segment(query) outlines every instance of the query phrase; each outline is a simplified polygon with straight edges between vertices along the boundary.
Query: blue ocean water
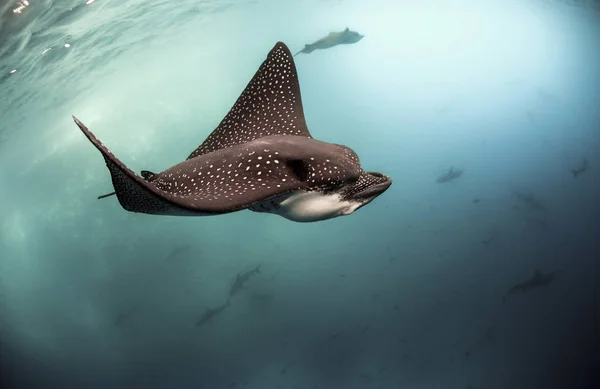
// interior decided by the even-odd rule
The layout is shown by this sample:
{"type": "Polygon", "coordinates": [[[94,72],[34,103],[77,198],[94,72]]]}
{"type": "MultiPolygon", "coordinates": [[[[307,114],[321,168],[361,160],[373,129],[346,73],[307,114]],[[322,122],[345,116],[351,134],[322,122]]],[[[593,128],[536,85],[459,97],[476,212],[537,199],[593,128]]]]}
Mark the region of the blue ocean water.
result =
{"type": "Polygon", "coordinates": [[[600,272],[600,14],[597,1],[507,0],[502,1],[314,0],[77,0],[3,0],[0,6],[0,387],[5,388],[400,389],[600,388],[600,272]],[[275,215],[243,211],[220,216],[195,218],[153,216],[125,212],[114,197],[97,201],[96,196],[113,191],[103,159],[70,119],[74,113],[132,170],[161,171],[181,161],[206,138],[226,114],[276,42],[284,41],[294,53],[315,40],[346,27],[366,35],[360,42],[295,56],[307,124],[316,140],[347,145],[357,152],[365,169],[389,174],[395,182],[385,193],[354,214],[316,223],[295,223],[275,215]],[[225,309],[203,324],[203,314],[223,305],[237,276],[258,267],[225,309]],[[451,167],[464,173],[448,182],[440,179],[451,167]]]}

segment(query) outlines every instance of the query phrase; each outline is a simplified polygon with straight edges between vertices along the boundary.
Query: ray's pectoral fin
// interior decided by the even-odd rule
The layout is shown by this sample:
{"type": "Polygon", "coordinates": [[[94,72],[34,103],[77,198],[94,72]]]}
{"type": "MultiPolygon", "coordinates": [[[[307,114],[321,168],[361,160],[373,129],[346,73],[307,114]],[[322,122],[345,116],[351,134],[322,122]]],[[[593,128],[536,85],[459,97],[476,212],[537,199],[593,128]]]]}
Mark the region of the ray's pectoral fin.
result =
{"type": "MultiPolygon", "coordinates": [[[[296,68],[289,48],[283,42],[278,42],[269,53],[267,57],[228,113],[218,126],[197,149],[190,154],[187,159],[255,140],[259,138],[274,135],[296,135],[310,138],[311,136],[306,124],[296,68]]],[[[306,46],[301,52],[306,52],[306,46]]]]}
{"type": "Polygon", "coordinates": [[[85,135],[103,155],[107,166],[111,174],[113,186],[116,192],[98,197],[103,198],[116,194],[120,204],[125,209],[132,212],[167,215],[184,214],[174,203],[167,198],[170,195],[161,191],[152,184],[138,176],[114,156],[91,132],[83,123],[73,116],[74,121],[85,135]]]}

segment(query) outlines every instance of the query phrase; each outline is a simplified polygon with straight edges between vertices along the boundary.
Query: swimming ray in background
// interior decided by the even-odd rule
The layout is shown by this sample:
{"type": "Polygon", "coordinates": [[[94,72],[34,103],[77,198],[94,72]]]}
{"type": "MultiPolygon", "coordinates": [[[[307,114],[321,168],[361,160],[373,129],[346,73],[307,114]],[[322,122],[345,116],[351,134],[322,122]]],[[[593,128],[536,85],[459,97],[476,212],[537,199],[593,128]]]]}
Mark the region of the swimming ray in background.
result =
{"type": "Polygon", "coordinates": [[[576,178],[581,174],[587,171],[588,167],[589,167],[587,158],[584,157],[576,168],[571,169],[571,172],[573,176],[573,178],[576,178]]]}
{"type": "Polygon", "coordinates": [[[450,182],[458,178],[463,175],[463,170],[459,169],[455,169],[454,167],[451,167],[448,171],[437,178],[436,181],[438,183],[443,183],[450,182]]]}
{"type": "Polygon", "coordinates": [[[560,272],[559,269],[554,269],[547,272],[544,272],[536,268],[531,278],[521,282],[514,284],[506,293],[501,300],[504,302],[506,301],[508,297],[517,293],[523,293],[528,291],[534,289],[547,286],[551,283],[556,280],[560,272]]]}
{"type": "Polygon", "coordinates": [[[305,44],[305,47],[301,50],[294,54],[294,57],[300,53],[311,54],[314,50],[331,48],[343,44],[352,44],[356,43],[361,40],[364,36],[355,31],[352,31],[347,28],[340,32],[331,32],[326,36],[310,44],[305,44]]]}
{"type": "Polygon", "coordinates": [[[229,298],[225,303],[215,308],[207,308],[201,316],[196,322],[195,326],[198,327],[202,326],[208,323],[212,323],[213,319],[224,312],[228,308],[230,304],[229,298]]]}
{"type": "Polygon", "coordinates": [[[118,201],[126,211],[160,215],[193,216],[219,215],[246,209],[276,214],[295,222],[313,222],[350,214],[367,204],[388,189],[392,182],[390,177],[380,173],[364,171],[355,152],[346,146],[322,142],[312,138],[305,122],[297,73],[291,53],[284,43],[278,41],[223,121],[186,160],[158,173],[143,171],[141,178],[113,155],[77,118],[73,117],[77,125],[102,154],[110,172],[118,201]]]}
{"type": "Polygon", "coordinates": [[[232,297],[237,293],[244,288],[244,284],[255,274],[260,274],[260,264],[255,267],[255,268],[240,274],[239,272],[236,276],[236,278],[230,288],[228,299],[232,297]]]}
{"type": "Polygon", "coordinates": [[[524,204],[530,209],[536,211],[543,212],[547,211],[546,206],[537,198],[531,192],[527,193],[522,192],[518,191],[513,191],[514,196],[524,204]]]}

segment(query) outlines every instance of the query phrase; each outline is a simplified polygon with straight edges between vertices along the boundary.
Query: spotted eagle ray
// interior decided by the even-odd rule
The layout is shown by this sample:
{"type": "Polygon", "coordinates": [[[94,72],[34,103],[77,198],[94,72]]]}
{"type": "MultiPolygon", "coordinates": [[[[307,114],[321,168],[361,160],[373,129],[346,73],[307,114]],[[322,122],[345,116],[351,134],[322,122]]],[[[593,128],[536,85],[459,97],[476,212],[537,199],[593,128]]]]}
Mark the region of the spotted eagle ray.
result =
{"type": "Polygon", "coordinates": [[[159,173],[143,170],[141,178],[111,153],[82,122],[73,116],[75,122],[87,137],[102,154],[111,175],[115,192],[101,197],[115,194],[122,207],[127,211],[158,215],[191,216],[203,216],[224,214],[246,209],[276,214],[295,222],[315,222],[353,213],[387,190],[393,181],[389,176],[376,172],[366,172],[361,166],[357,154],[346,146],[318,141],[311,136],[305,121],[297,73],[291,52],[284,43],[278,41],[222,122],[187,159],[159,173]]]}

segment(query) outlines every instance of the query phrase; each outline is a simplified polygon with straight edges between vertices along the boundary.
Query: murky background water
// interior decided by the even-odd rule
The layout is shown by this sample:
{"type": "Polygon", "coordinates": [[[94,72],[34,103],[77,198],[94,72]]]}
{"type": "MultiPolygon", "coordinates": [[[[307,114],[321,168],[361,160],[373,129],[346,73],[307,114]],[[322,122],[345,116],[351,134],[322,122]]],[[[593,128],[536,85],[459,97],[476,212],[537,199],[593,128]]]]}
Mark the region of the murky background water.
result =
{"type": "Polygon", "coordinates": [[[0,5],[0,373],[2,388],[283,388],[287,389],[422,388],[595,388],[600,370],[598,283],[600,196],[600,15],[597,2],[519,1],[228,1],[174,0],[3,1],[0,5]],[[347,145],[357,152],[365,169],[384,172],[394,178],[394,185],[373,203],[349,216],[313,224],[297,224],[273,215],[244,212],[209,218],[158,217],[125,212],[113,198],[99,201],[95,197],[113,189],[102,158],[71,121],[74,113],[131,169],[160,171],[184,159],[218,125],[276,41],[283,41],[295,52],[326,34],[348,27],[366,36],[360,42],[295,57],[307,122],[315,139],[347,145]],[[207,309],[222,305],[236,276],[260,265],[260,274],[253,274],[227,308],[206,325],[195,326],[207,309]],[[534,279],[536,269],[549,276],[547,285],[506,296],[510,289],[534,279]],[[436,182],[451,166],[464,172],[452,182],[436,182]]]}

